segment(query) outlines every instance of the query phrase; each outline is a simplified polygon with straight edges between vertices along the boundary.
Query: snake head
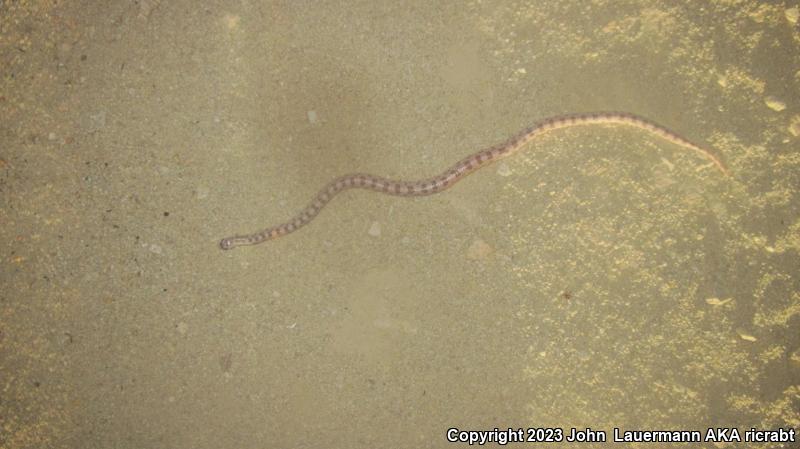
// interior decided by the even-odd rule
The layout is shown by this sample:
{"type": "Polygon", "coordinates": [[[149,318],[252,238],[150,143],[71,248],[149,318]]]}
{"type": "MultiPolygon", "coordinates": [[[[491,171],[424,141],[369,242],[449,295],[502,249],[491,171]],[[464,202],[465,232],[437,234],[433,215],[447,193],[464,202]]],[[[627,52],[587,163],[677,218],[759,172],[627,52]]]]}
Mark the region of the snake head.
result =
{"type": "Polygon", "coordinates": [[[225,238],[220,241],[219,245],[222,250],[229,250],[236,246],[234,244],[233,238],[225,238]]]}

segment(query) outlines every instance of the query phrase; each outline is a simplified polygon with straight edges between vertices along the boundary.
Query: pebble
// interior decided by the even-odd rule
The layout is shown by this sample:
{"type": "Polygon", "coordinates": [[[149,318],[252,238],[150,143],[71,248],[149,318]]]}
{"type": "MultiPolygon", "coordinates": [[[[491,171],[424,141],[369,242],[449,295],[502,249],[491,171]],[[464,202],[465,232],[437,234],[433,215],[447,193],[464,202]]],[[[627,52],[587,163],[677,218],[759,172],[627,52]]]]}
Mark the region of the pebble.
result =
{"type": "Polygon", "coordinates": [[[318,120],[318,116],[316,111],[312,110],[311,110],[307,112],[307,116],[309,123],[314,124],[316,124],[318,120]]]}
{"type": "Polygon", "coordinates": [[[784,102],[772,96],[769,96],[764,99],[766,105],[771,109],[779,112],[785,110],[787,106],[784,102]]]}
{"type": "Polygon", "coordinates": [[[787,8],[785,11],[785,16],[787,20],[788,21],[793,25],[797,24],[799,19],[800,19],[800,8],[796,7],[791,7],[793,8],[787,8]]]}
{"type": "Polygon", "coordinates": [[[497,172],[497,174],[501,176],[506,177],[511,176],[512,172],[510,168],[506,163],[503,162],[498,165],[497,172]]]}
{"type": "Polygon", "coordinates": [[[106,112],[101,110],[95,114],[90,114],[89,117],[88,132],[93,133],[98,131],[105,127],[106,123],[106,112]]]}
{"type": "Polygon", "coordinates": [[[238,28],[241,18],[240,16],[231,14],[226,14],[223,18],[224,22],[227,27],[227,28],[232,30],[238,28]]]}
{"type": "Polygon", "coordinates": [[[467,250],[467,258],[473,260],[479,260],[484,259],[492,253],[494,249],[487,243],[480,239],[476,239],[470,246],[467,250]]]}
{"type": "Polygon", "coordinates": [[[796,370],[800,370],[800,349],[797,349],[789,358],[790,364],[794,366],[796,370]]]}
{"type": "Polygon", "coordinates": [[[139,3],[139,10],[138,17],[141,19],[148,19],[154,10],[158,7],[162,0],[141,0],[137,3],[139,3]]]}
{"type": "Polygon", "coordinates": [[[208,188],[204,186],[198,186],[195,190],[195,194],[196,198],[201,200],[207,198],[210,192],[208,188]]]}
{"type": "Polygon", "coordinates": [[[151,253],[158,254],[162,254],[162,249],[160,245],[154,244],[150,244],[148,248],[151,253]]]}
{"type": "Polygon", "coordinates": [[[732,298],[728,298],[723,300],[720,299],[715,297],[712,297],[705,300],[707,304],[714,306],[721,306],[726,304],[731,301],[732,301],[732,298]]]}
{"type": "Polygon", "coordinates": [[[379,222],[375,221],[373,221],[368,231],[369,236],[377,237],[381,235],[381,226],[379,222]]]}
{"type": "Polygon", "coordinates": [[[757,341],[757,338],[754,336],[741,330],[737,331],[737,332],[742,340],[753,342],[757,341]]]}
{"type": "Polygon", "coordinates": [[[796,137],[800,137],[800,115],[797,115],[793,116],[788,127],[788,131],[794,136],[796,137]]]}

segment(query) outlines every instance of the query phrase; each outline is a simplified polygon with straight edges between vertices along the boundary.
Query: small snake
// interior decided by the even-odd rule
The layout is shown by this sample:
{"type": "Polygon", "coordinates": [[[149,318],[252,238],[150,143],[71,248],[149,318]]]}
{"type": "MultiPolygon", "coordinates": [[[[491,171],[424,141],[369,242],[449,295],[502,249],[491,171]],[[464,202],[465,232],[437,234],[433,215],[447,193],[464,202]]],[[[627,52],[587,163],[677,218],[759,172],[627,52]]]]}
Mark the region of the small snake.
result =
{"type": "Polygon", "coordinates": [[[368,174],[355,173],[342,176],[333,180],[317,194],[309,205],[288,221],[252,234],[227,237],[221,240],[219,244],[221,249],[228,250],[238,246],[254,245],[289,234],[311,222],[318,214],[338,193],[351,188],[360,188],[398,196],[422,196],[434,194],[447,189],[476,170],[497,160],[515,153],[527,143],[537,136],[556,129],[580,125],[601,124],[617,124],[633,126],[647,131],[677,145],[696,151],[709,160],[725,175],[729,175],[727,168],[713,153],[695,144],[672,131],[646,119],[629,113],[619,112],[600,112],[594,113],[565,115],[548,118],[520,132],[504,142],[477,152],[461,160],[440,174],[423,180],[411,181],[395,180],[368,174]]]}

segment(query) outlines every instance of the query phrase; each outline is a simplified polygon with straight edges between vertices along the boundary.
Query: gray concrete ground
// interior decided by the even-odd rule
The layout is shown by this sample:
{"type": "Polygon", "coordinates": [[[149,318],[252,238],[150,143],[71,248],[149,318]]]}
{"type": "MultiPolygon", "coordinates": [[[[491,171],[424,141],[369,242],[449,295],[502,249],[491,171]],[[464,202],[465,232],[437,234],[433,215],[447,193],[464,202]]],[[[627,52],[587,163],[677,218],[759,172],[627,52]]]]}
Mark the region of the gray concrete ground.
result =
{"type": "MultiPolygon", "coordinates": [[[[785,429],[800,427],[800,200],[800,71],[798,9],[750,0],[675,3],[664,1],[463,2],[285,1],[0,1],[0,448],[335,448],[447,447],[447,429],[537,428],[627,430],[785,429]],[[259,246],[220,251],[218,241],[227,235],[258,230],[290,219],[328,180],[348,172],[364,172],[406,179],[427,177],[547,116],[597,110],[620,110],[641,114],[699,143],[726,162],[731,176],[723,175],[707,158],[637,128],[582,125],[538,137],[519,154],[478,171],[447,192],[415,200],[353,190],[334,200],[307,228],[259,246]]],[[[696,447],[755,447],[707,441],[696,447]]],[[[581,447],[644,446],[593,443],[581,447]]]]}

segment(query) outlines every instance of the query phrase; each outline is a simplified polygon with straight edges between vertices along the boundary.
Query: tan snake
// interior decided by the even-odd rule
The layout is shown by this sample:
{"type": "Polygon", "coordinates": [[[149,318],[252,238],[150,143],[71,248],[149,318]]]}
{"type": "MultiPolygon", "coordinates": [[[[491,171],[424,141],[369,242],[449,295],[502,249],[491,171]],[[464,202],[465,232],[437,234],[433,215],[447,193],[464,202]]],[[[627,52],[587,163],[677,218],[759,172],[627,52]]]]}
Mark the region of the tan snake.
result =
{"type": "Polygon", "coordinates": [[[416,181],[405,181],[358,173],[345,175],[333,180],[317,194],[309,205],[288,221],[252,234],[227,237],[221,240],[219,245],[224,250],[245,245],[254,245],[289,234],[309,223],[338,193],[351,188],[360,188],[400,196],[421,196],[434,194],[447,189],[474,171],[504,157],[513,154],[538,135],[557,129],[579,125],[600,124],[619,124],[633,126],[647,131],[677,145],[696,151],[709,160],[725,175],[729,175],[727,168],[713,153],[697,145],[664,127],[636,115],[622,112],[601,112],[596,113],[565,115],[548,118],[520,132],[504,142],[477,152],[461,160],[440,174],[429,178],[416,181]]]}

